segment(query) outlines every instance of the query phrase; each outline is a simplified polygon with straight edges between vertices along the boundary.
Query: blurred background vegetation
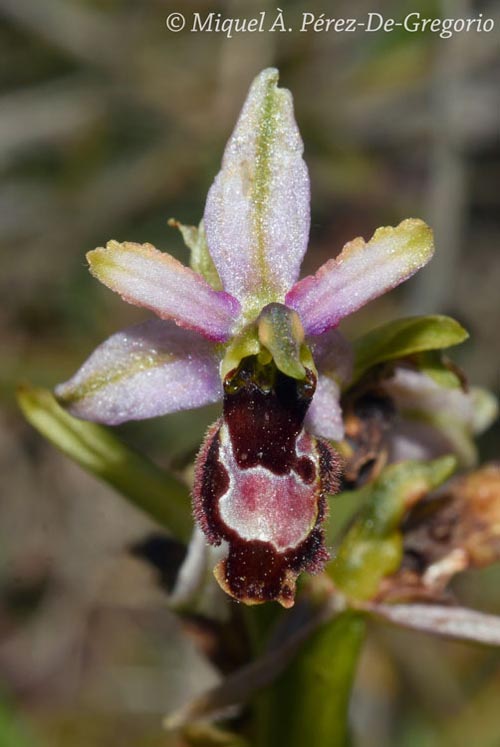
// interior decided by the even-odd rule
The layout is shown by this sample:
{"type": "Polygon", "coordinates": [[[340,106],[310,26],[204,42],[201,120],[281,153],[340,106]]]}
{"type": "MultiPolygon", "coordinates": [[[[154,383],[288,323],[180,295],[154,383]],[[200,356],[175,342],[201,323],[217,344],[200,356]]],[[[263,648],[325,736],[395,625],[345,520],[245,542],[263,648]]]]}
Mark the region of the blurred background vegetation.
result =
{"type": "MultiPolygon", "coordinates": [[[[450,39],[398,31],[388,34],[243,34],[227,40],[222,34],[167,32],[164,19],[171,12],[221,12],[226,16],[253,17],[262,9],[275,16],[276,4],[246,0],[215,3],[185,0],[0,0],[2,67],[0,71],[0,243],[2,254],[0,325],[2,341],[0,440],[0,746],[7,747],[153,747],[175,743],[160,730],[161,715],[218,678],[218,672],[168,611],[154,572],[128,549],[156,531],[155,524],[47,445],[23,420],[12,399],[16,383],[24,381],[51,386],[67,378],[107,334],[146,317],[89,277],[84,252],[112,238],[152,243],[187,261],[180,235],[166,225],[169,217],[196,224],[203,212],[205,194],[219,166],[222,150],[253,76],[268,64],[280,67],[282,85],[292,90],[312,181],[312,244],[303,270],[310,273],[354,236],[369,237],[378,225],[395,224],[407,217],[424,217],[436,231],[437,256],[413,281],[356,315],[344,330],[349,336],[393,317],[416,313],[449,313],[468,327],[472,337],[454,356],[473,382],[497,390],[500,268],[499,7],[497,2],[389,0],[282,2],[280,6],[297,28],[303,10],[346,18],[377,10],[396,19],[413,10],[429,16],[483,16],[497,19],[492,34],[459,34],[450,39]]],[[[351,713],[356,747],[497,747],[500,743],[500,653],[373,626],[357,679],[351,713]]],[[[161,465],[179,467],[190,461],[217,407],[120,427],[122,438],[151,455],[161,465]]],[[[465,603],[500,614],[499,567],[461,577],[458,589],[465,603]]],[[[499,427],[482,438],[483,458],[498,456],[499,427]]]]}

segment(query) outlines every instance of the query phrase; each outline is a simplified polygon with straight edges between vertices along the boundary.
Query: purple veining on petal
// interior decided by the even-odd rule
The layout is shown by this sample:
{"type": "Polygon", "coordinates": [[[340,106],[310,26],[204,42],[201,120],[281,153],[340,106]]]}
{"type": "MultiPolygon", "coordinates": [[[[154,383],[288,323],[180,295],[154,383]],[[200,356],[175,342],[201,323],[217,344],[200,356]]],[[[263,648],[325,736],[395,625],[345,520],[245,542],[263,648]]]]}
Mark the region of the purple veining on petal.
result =
{"type": "Polygon", "coordinates": [[[113,425],[129,420],[139,420],[181,410],[195,408],[218,400],[223,396],[219,373],[219,357],[213,344],[191,331],[177,327],[171,322],[151,320],[115,334],[97,348],[72,378],[56,388],[56,395],[76,417],[113,425]]]}

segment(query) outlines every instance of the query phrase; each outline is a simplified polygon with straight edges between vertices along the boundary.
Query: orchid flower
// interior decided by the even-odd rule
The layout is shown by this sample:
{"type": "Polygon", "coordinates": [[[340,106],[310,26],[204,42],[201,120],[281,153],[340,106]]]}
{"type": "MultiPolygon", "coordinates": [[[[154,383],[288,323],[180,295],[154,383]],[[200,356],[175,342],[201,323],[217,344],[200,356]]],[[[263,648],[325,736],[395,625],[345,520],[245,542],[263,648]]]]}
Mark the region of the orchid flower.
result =
{"type": "Polygon", "coordinates": [[[301,138],[294,117],[291,93],[277,87],[278,71],[268,68],[254,80],[235,129],[226,147],[221,168],[208,194],[203,221],[198,230],[180,226],[192,253],[192,269],[151,245],[112,241],[87,255],[92,274],[128,302],[148,308],[160,317],[113,335],[97,349],[69,381],[56,387],[57,397],[78,417],[112,425],[128,420],[148,418],[223,400],[223,416],[210,428],[196,462],[193,502],[195,516],[210,543],[228,548],[214,572],[221,586],[233,597],[251,604],[273,599],[288,607],[293,604],[296,578],[301,571],[320,571],[328,557],[324,544],[322,523],[326,510],[326,494],[336,491],[341,461],[329,441],[342,440],[343,428],[339,402],[339,382],[350,364],[348,346],[336,329],[342,319],[411,276],[429,260],[433,251],[431,230],[419,219],[404,220],[398,227],[379,228],[368,242],[355,238],[313,275],[296,282],[308,242],[310,219],[310,187],[301,138]]]}
{"type": "Polygon", "coordinates": [[[471,468],[477,464],[477,451],[474,440],[491,425],[498,415],[498,404],[493,394],[479,387],[470,387],[465,391],[461,388],[448,388],[441,386],[425,373],[400,365],[395,368],[392,376],[381,382],[380,389],[389,395],[398,413],[398,417],[389,434],[390,461],[415,460],[426,460],[449,454],[456,454],[462,467],[471,468]]]}

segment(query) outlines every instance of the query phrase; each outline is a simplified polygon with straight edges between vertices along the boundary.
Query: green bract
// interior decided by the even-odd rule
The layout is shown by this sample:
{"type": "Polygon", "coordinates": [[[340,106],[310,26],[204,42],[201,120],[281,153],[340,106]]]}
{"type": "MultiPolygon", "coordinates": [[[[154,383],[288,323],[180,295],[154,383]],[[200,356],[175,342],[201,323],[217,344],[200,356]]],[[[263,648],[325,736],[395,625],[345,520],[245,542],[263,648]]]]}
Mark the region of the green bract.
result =
{"type": "Polygon", "coordinates": [[[450,317],[438,315],[405,318],[389,322],[373,330],[353,342],[355,356],[353,377],[351,383],[356,383],[364,373],[374,366],[383,362],[402,358],[426,351],[438,350],[459,344],[468,338],[468,333],[460,324],[450,317]]]}
{"type": "Polygon", "coordinates": [[[350,597],[367,600],[375,594],[382,578],[396,571],[401,563],[402,551],[402,537],[399,526],[406,511],[421,497],[440,485],[451,476],[456,467],[456,459],[450,455],[430,462],[405,462],[388,467],[370,487],[369,501],[354,524],[345,537],[334,560],[327,569],[336,585],[350,597]]]}
{"type": "Polygon", "coordinates": [[[181,234],[185,244],[190,249],[190,267],[201,275],[216,290],[222,290],[222,284],[211,256],[208,249],[203,222],[204,221],[200,221],[199,226],[187,226],[182,224],[174,219],[170,219],[168,223],[171,227],[177,228],[181,234]]]}

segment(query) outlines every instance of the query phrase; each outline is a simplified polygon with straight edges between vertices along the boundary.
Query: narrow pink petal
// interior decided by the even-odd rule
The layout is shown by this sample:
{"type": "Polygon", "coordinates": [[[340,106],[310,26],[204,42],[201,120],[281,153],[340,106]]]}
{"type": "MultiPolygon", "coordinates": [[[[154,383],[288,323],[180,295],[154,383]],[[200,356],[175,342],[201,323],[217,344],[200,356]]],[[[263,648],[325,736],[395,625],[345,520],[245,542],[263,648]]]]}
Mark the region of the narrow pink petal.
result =
{"type": "Polygon", "coordinates": [[[223,396],[219,373],[219,358],[214,345],[191,331],[179,328],[171,323],[158,320],[152,320],[115,334],[97,348],[74,376],[56,388],[56,395],[72,414],[80,418],[113,425],[129,420],[140,420],[180,410],[193,408],[217,401],[223,396]]]}
{"type": "Polygon", "coordinates": [[[351,344],[337,329],[331,329],[318,336],[314,336],[307,342],[309,343],[315,364],[320,374],[328,375],[343,385],[349,382],[353,374],[354,356],[353,349],[351,344]]]}
{"type": "Polygon", "coordinates": [[[86,254],[92,274],[104,284],[121,295],[124,300],[132,304],[148,308],[163,319],[171,319],[181,326],[195,330],[209,339],[223,341],[227,339],[239,310],[239,303],[227,293],[214,290],[201,276],[172,257],[149,244],[110,241],[105,248],[100,247],[86,254]]]}
{"type": "Polygon", "coordinates": [[[342,440],[344,436],[344,428],[342,415],[342,411],[340,405],[340,391],[337,383],[331,377],[324,375],[319,375],[317,383],[317,387],[307,414],[305,423],[307,430],[318,436],[324,437],[329,440],[338,441],[342,440]]]}
{"type": "Polygon", "coordinates": [[[314,276],[309,276],[298,282],[287,295],[285,303],[295,309],[300,315],[306,334],[317,335],[337,325],[343,318],[357,310],[369,301],[392,289],[411,276],[429,261],[433,252],[432,232],[422,220],[408,218],[396,227],[379,228],[367,244],[362,238],[354,239],[345,246],[340,255],[324,264],[314,276]]]}
{"type": "Polygon", "coordinates": [[[277,88],[278,70],[263,70],[253,83],[235,129],[226,147],[221,169],[208,195],[204,219],[207,240],[210,252],[225,289],[239,299],[247,310],[274,301],[282,302],[286,292],[298,277],[301,261],[307,247],[310,217],[310,197],[308,171],[302,158],[303,144],[294,118],[292,97],[289,91],[277,88]]]}

